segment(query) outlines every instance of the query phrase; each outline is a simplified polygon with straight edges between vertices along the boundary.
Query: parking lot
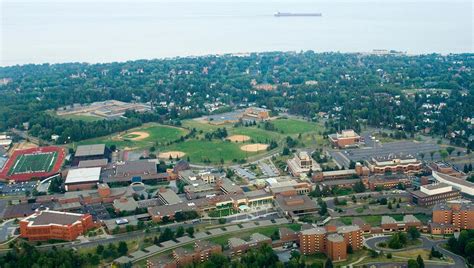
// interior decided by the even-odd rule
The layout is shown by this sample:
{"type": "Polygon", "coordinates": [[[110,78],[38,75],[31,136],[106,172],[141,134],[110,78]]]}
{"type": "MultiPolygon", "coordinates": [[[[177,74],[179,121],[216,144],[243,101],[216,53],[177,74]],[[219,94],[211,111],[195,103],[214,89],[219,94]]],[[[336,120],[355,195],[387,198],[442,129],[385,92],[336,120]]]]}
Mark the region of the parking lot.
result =
{"type": "Polygon", "coordinates": [[[279,176],[279,172],[277,168],[275,167],[273,163],[270,162],[269,164],[265,162],[261,161],[259,162],[259,166],[263,173],[266,177],[274,177],[279,176]]]}
{"type": "Polygon", "coordinates": [[[330,151],[329,153],[340,166],[344,166],[348,168],[351,160],[356,162],[357,161],[362,161],[367,160],[374,156],[382,155],[386,155],[392,153],[397,154],[401,153],[408,154],[418,157],[419,153],[425,153],[425,160],[430,159],[430,152],[436,152],[433,160],[437,160],[440,158],[438,152],[440,148],[437,144],[424,143],[420,143],[408,141],[401,141],[399,142],[392,142],[378,145],[370,148],[350,149],[338,151],[330,151]]]}
{"type": "Polygon", "coordinates": [[[24,195],[27,190],[31,193],[36,186],[37,182],[35,181],[30,181],[28,182],[22,182],[11,184],[0,183],[0,193],[3,195],[24,195]]]}

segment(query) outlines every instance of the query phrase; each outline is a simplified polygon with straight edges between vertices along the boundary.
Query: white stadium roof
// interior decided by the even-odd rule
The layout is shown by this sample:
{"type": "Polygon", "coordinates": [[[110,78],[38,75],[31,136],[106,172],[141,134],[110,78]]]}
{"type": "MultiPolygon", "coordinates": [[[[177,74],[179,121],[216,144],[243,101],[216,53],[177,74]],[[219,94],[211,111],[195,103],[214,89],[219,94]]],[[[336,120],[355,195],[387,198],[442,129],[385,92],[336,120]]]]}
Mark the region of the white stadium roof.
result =
{"type": "Polygon", "coordinates": [[[101,172],[101,167],[94,167],[92,168],[83,168],[73,169],[69,170],[69,171],[66,177],[65,184],[69,184],[87,182],[94,182],[99,181],[101,172]]]}

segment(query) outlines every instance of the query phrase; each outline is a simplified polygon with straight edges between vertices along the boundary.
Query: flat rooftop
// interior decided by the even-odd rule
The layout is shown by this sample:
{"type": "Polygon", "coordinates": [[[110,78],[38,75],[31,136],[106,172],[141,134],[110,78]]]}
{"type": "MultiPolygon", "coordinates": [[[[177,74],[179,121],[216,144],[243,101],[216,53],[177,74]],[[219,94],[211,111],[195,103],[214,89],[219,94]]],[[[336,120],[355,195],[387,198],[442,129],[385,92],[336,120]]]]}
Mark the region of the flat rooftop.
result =
{"type": "Polygon", "coordinates": [[[97,182],[100,180],[101,168],[102,167],[93,167],[91,168],[86,168],[70,169],[66,177],[65,184],[81,183],[86,182],[97,182]]]}
{"type": "Polygon", "coordinates": [[[78,146],[76,150],[75,157],[95,156],[101,155],[105,154],[105,144],[95,144],[93,145],[82,145],[78,146]]]}
{"type": "Polygon", "coordinates": [[[144,174],[156,174],[157,170],[156,163],[146,160],[140,160],[136,161],[129,161],[122,164],[117,164],[116,169],[116,175],[123,175],[144,174]]]}
{"type": "Polygon", "coordinates": [[[302,235],[309,235],[322,234],[326,234],[327,232],[325,228],[321,227],[316,227],[314,228],[303,230],[301,232],[302,235]]]}
{"type": "Polygon", "coordinates": [[[106,166],[108,163],[108,159],[104,158],[103,159],[89,160],[84,160],[79,162],[78,167],[81,168],[93,167],[106,166]]]}
{"type": "Polygon", "coordinates": [[[33,226],[48,225],[52,224],[61,225],[70,225],[75,223],[79,221],[84,215],[82,214],[70,213],[55,211],[44,210],[34,214],[23,220],[31,223],[29,225],[33,226]]]}

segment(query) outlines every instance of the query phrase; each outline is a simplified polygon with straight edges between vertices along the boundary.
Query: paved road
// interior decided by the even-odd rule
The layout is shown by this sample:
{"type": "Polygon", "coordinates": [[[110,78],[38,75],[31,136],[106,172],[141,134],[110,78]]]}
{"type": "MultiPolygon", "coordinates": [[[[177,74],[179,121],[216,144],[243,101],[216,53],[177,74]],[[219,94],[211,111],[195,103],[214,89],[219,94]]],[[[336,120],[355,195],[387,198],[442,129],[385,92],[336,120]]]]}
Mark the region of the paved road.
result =
{"type": "Polygon", "coordinates": [[[19,130],[14,128],[13,128],[9,130],[12,130],[10,131],[17,135],[21,137],[26,140],[28,140],[32,143],[39,145],[51,145],[51,142],[39,139],[39,138],[28,135],[26,131],[19,130]]]}
{"type": "Polygon", "coordinates": [[[0,227],[0,243],[5,241],[8,240],[8,237],[16,227],[15,226],[13,218],[12,220],[5,221],[0,227]]]}
{"type": "MultiPolygon", "coordinates": [[[[422,248],[430,251],[432,247],[439,251],[445,255],[450,257],[454,260],[455,264],[453,265],[433,265],[439,267],[445,267],[443,266],[452,267],[466,267],[466,264],[464,258],[449,251],[441,247],[440,245],[446,243],[447,241],[446,239],[442,240],[431,240],[426,237],[422,236],[420,239],[422,240],[422,245],[413,248],[422,248]]],[[[388,240],[391,236],[379,236],[371,238],[364,240],[364,244],[369,248],[379,251],[375,244],[388,240]]]]}

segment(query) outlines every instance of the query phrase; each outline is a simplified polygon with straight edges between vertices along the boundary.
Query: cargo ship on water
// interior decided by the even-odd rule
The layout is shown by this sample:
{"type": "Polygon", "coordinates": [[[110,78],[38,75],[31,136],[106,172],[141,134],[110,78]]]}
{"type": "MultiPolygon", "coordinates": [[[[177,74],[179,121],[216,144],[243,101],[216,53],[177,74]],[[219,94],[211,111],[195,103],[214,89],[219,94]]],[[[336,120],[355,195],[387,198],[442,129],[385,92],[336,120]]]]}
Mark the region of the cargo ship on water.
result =
{"type": "Polygon", "coordinates": [[[276,17],[318,17],[322,16],[322,13],[299,13],[281,12],[277,12],[273,15],[276,17]]]}

